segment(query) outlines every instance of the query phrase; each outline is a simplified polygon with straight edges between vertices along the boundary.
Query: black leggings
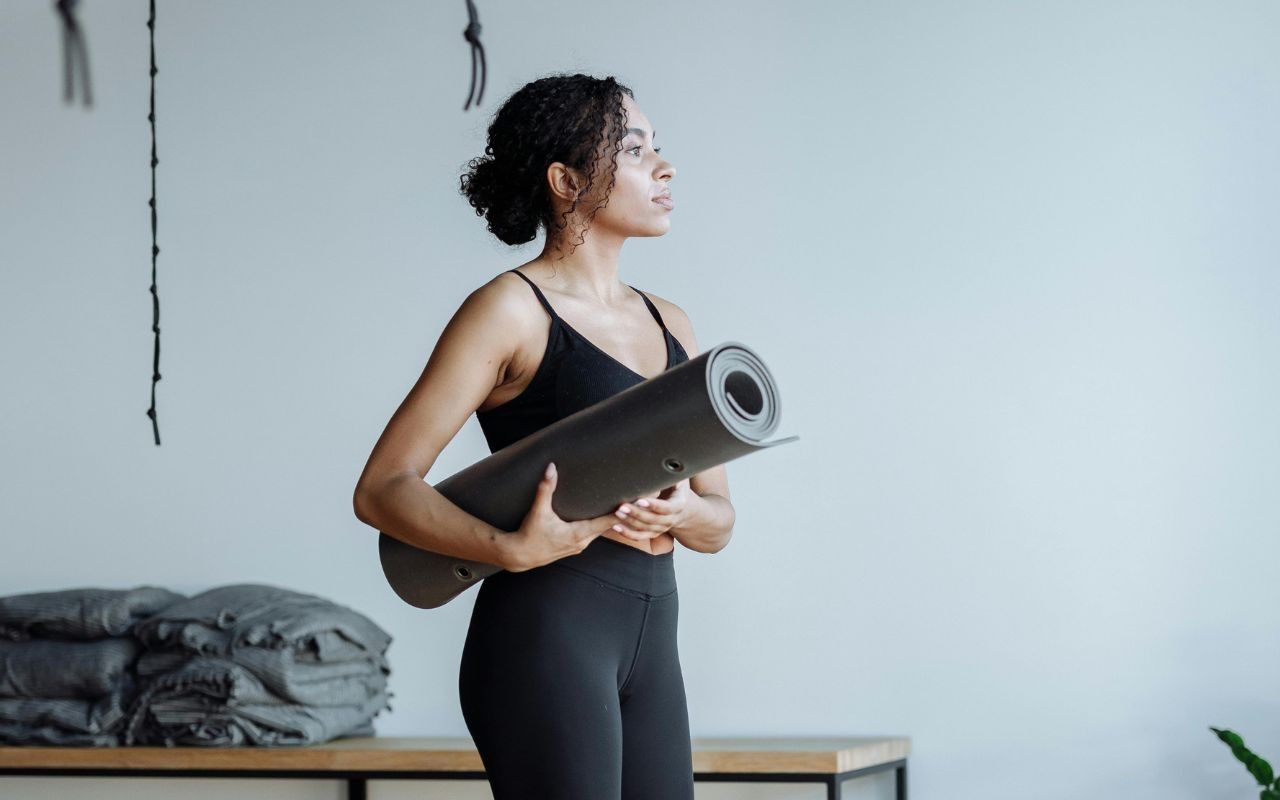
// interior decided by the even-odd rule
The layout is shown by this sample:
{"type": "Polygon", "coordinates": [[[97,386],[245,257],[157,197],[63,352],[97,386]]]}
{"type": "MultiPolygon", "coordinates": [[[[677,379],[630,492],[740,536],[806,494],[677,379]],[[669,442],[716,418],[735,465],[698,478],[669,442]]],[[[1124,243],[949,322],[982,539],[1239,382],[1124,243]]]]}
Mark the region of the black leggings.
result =
{"type": "Polygon", "coordinates": [[[685,692],[677,648],[678,601],[673,551],[655,556],[600,535],[579,553],[524,572],[498,572],[482,580],[474,606],[460,664],[459,693],[465,722],[481,757],[495,800],[691,800],[694,796],[691,744],[685,692]]]}

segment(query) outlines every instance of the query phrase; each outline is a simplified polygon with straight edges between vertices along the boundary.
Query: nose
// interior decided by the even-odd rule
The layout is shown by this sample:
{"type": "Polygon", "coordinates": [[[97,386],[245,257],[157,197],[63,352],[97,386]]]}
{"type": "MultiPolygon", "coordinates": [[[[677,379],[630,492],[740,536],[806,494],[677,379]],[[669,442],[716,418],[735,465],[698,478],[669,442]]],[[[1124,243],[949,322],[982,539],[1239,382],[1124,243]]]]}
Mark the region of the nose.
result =
{"type": "Polygon", "coordinates": [[[669,162],[665,160],[662,160],[657,169],[656,174],[659,180],[670,180],[676,176],[676,168],[669,162]]]}

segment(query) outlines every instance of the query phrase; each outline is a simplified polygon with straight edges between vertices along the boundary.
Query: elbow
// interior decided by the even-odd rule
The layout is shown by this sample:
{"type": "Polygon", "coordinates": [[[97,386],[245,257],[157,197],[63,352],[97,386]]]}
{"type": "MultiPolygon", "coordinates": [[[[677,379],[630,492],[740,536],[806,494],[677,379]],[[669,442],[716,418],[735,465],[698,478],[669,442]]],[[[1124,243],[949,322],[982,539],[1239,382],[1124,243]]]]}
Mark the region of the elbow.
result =
{"type": "Polygon", "coordinates": [[[358,489],[353,496],[353,513],[358,520],[364,523],[368,524],[367,514],[365,510],[365,498],[358,489]]]}
{"type": "Polygon", "coordinates": [[[373,504],[373,500],[371,491],[363,485],[358,485],[354,491],[352,501],[354,514],[357,519],[366,524],[376,526],[372,521],[371,508],[373,504]]]}
{"type": "Polygon", "coordinates": [[[714,550],[710,551],[713,553],[718,553],[725,549],[732,537],[733,532],[733,528],[731,527],[726,530],[722,538],[714,550]]]}
{"type": "Polygon", "coordinates": [[[376,528],[380,528],[378,523],[379,509],[385,505],[384,496],[393,489],[398,480],[411,476],[421,480],[413,471],[395,474],[385,478],[374,478],[362,477],[355,488],[352,499],[354,515],[362,522],[376,528]]]}

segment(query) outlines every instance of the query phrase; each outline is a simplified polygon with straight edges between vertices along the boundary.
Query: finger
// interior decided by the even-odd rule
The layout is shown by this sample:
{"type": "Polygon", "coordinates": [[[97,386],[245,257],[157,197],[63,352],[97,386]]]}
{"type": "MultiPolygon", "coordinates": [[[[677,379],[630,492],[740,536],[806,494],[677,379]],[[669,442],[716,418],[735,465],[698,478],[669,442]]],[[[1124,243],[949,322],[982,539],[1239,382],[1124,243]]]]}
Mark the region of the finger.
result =
{"type": "Polygon", "coordinates": [[[655,497],[638,500],[633,504],[629,504],[637,507],[637,511],[641,513],[646,513],[663,514],[668,513],[668,509],[669,501],[655,497]]]}
{"type": "Polygon", "coordinates": [[[661,526],[662,520],[661,516],[647,512],[641,512],[637,510],[633,510],[624,516],[620,516],[620,519],[625,526],[637,530],[653,530],[657,529],[661,526]]]}
{"type": "Polygon", "coordinates": [[[633,503],[623,503],[614,512],[617,519],[625,523],[635,520],[645,521],[643,516],[648,513],[639,508],[633,503]]]}
{"type": "Polygon", "coordinates": [[[551,499],[557,483],[558,475],[556,471],[554,463],[549,463],[537,487],[535,498],[535,502],[550,507],[551,499]]]}
{"type": "Polygon", "coordinates": [[[592,518],[576,521],[569,523],[572,529],[573,536],[576,540],[584,545],[610,530],[614,520],[607,516],[592,518]]]}
{"type": "Polygon", "coordinates": [[[615,532],[627,534],[636,533],[648,533],[659,529],[655,526],[649,525],[623,517],[619,518],[615,516],[613,529],[615,532]]]}
{"type": "Polygon", "coordinates": [[[648,512],[644,511],[633,504],[622,504],[615,513],[618,519],[626,526],[641,529],[650,521],[646,519],[648,512]]]}
{"type": "Polygon", "coordinates": [[[623,532],[629,531],[636,532],[642,532],[657,531],[662,529],[660,525],[643,522],[639,520],[623,519],[618,522],[624,528],[623,532]]]}

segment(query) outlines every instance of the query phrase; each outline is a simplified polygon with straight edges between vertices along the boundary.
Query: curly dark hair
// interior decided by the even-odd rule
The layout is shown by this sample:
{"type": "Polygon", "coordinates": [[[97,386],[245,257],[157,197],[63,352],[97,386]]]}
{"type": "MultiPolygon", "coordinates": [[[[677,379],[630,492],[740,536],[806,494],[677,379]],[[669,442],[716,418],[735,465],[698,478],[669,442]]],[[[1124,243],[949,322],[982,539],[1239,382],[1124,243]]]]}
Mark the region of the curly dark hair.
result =
{"type": "MultiPolygon", "coordinates": [[[[583,74],[556,74],[535,79],[522,87],[500,106],[489,127],[485,156],[472,159],[460,179],[460,190],[479,215],[487,217],[487,229],[503,242],[513,246],[533,241],[541,224],[550,240],[566,231],[568,216],[577,209],[579,199],[590,194],[595,181],[601,147],[613,143],[613,152],[607,166],[609,182],[600,195],[605,199],[591,211],[581,231],[584,235],[597,211],[606,205],[616,177],[617,158],[626,130],[626,115],[623,104],[623,94],[634,98],[632,91],[613,77],[598,78],[583,74]],[[558,161],[585,173],[587,182],[568,210],[555,220],[545,173],[548,165],[558,161]]],[[[573,249],[585,240],[579,237],[573,249]]]]}

